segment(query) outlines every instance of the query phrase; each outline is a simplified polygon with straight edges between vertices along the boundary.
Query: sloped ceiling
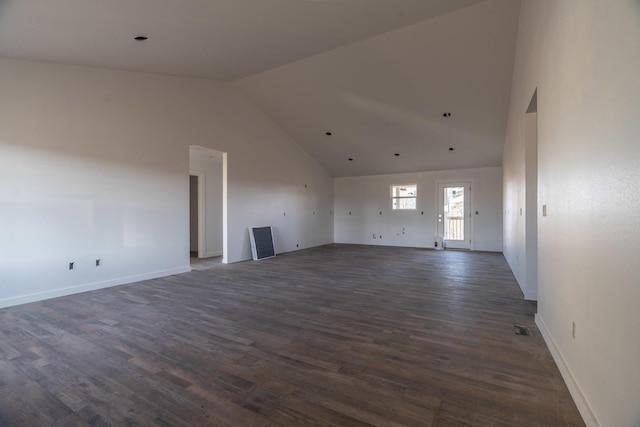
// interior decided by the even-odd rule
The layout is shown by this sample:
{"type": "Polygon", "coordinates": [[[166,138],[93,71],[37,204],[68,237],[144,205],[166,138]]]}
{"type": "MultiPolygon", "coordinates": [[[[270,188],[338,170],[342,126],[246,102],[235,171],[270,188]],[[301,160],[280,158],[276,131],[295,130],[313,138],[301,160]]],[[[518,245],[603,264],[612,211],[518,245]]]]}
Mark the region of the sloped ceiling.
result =
{"type": "Polygon", "coordinates": [[[82,65],[225,80],[233,80],[314,55],[476,3],[482,0],[0,0],[0,56],[82,65]],[[142,43],[133,40],[136,35],[146,35],[150,39],[142,43]]]}
{"type": "Polygon", "coordinates": [[[510,0],[489,0],[325,53],[260,73],[234,82],[254,100],[290,135],[335,176],[349,176],[496,166],[501,165],[518,23],[519,2],[510,0]]]}
{"type": "Polygon", "coordinates": [[[231,81],[264,109],[276,123],[335,176],[346,176],[491,166],[500,165],[517,31],[520,0],[86,0],[0,0],[0,56],[72,64],[231,81]],[[142,43],[133,38],[143,34],[150,38],[142,43]]]}

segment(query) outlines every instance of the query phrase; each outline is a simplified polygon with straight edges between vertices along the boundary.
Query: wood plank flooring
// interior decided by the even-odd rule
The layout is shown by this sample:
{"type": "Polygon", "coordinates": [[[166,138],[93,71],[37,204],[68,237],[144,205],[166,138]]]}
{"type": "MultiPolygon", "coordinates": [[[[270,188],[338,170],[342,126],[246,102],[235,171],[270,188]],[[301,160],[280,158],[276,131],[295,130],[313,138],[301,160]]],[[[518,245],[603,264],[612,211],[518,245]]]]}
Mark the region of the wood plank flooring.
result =
{"type": "Polygon", "coordinates": [[[84,426],[89,425],[204,426],[580,426],[584,425],[533,320],[535,305],[524,300],[501,254],[345,245],[330,245],[278,256],[273,259],[240,263],[164,278],[0,310],[0,419],[17,426],[84,426]],[[532,337],[514,335],[513,323],[525,324],[534,332],[532,337]]]}

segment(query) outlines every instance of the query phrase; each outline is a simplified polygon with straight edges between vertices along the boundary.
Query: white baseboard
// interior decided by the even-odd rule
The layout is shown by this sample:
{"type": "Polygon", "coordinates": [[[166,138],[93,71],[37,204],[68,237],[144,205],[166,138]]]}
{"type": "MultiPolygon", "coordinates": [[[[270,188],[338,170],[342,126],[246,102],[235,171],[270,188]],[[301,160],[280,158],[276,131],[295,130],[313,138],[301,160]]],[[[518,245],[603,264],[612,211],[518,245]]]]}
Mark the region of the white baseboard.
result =
{"type": "Polygon", "coordinates": [[[587,427],[601,427],[586,398],[580,389],[573,375],[550,333],[544,321],[540,315],[536,313],[535,318],[535,322],[539,329],[543,337],[545,342],[551,353],[554,360],[560,371],[562,376],[579,411],[587,427]]]}
{"type": "Polygon", "coordinates": [[[191,271],[191,266],[177,268],[130,276],[109,280],[56,289],[1,299],[0,300],[0,308],[2,308],[34,302],[49,299],[85,292],[121,285],[183,273],[191,271]]]}

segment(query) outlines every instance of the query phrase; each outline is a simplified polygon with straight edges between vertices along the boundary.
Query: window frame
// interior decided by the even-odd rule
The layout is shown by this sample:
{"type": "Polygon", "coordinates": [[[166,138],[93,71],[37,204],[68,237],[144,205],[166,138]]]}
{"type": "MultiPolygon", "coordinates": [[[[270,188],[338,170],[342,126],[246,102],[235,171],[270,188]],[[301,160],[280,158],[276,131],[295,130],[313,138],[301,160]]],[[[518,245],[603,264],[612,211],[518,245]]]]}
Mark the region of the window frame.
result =
{"type": "Polygon", "coordinates": [[[418,183],[411,183],[409,184],[393,184],[390,186],[391,206],[392,211],[417,211],[417,203],[418,183]],[[403,187],[414,187],[415,194],[411,196],[395,196],[396,189],[400,190],[403,187]],[[405,208],[406,207],[401,207],[401,203],[399,203],[402,200],[410,200],[412,199],[414,200],[413,207],[405,208]]]}

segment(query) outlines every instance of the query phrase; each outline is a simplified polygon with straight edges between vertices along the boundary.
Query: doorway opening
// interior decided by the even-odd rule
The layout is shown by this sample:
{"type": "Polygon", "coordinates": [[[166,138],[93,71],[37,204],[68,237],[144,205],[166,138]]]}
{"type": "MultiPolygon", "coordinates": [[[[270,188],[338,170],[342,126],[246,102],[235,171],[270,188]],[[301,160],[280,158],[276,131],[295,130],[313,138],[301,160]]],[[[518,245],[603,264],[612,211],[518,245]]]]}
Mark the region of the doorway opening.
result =
{"type": "Polygon", "coordinates": [[[538,171],[538,137],[537,98],[537,88],[533,94],[525,114],[525,216],[524,220],[525,236],[525,253],[526,267],[524,293],[525,299],[530,300],[537,300],[538,280],[538,171]]]}
{"type": "Polygon", "coordinates": [[[190,173],[189,180],[189,227],[190,233],[189,238],[190,242],[189,246],[190,254],[190,258],[199,258],[201,253],[200,248],[200,238],[199,234],[201,228],[199,224],[200,217],[202,216],[199,211],[200,201],[200,183],[201,175],[190,173]]]}
{"type": "Polygon", "coordinates": [[[199,269],[204,265],[226,263],[226,230],[227,226],[226,215],[227,206],[226,197],[226,186],[227,160],[226,153],[199,146],[189,146],[189,165],[190,169],[189,186],[189,252],[192,269],[198,264],[199,269]]]}
{"type": "Polygon", "coordinates": [[[442,237],[446,248],[453,249],[471,249],[471,229],[470,198],[471,184],[468,182],[458,182],[454,183],[439,183],[438,188],[438,235],[442,237]]]}

